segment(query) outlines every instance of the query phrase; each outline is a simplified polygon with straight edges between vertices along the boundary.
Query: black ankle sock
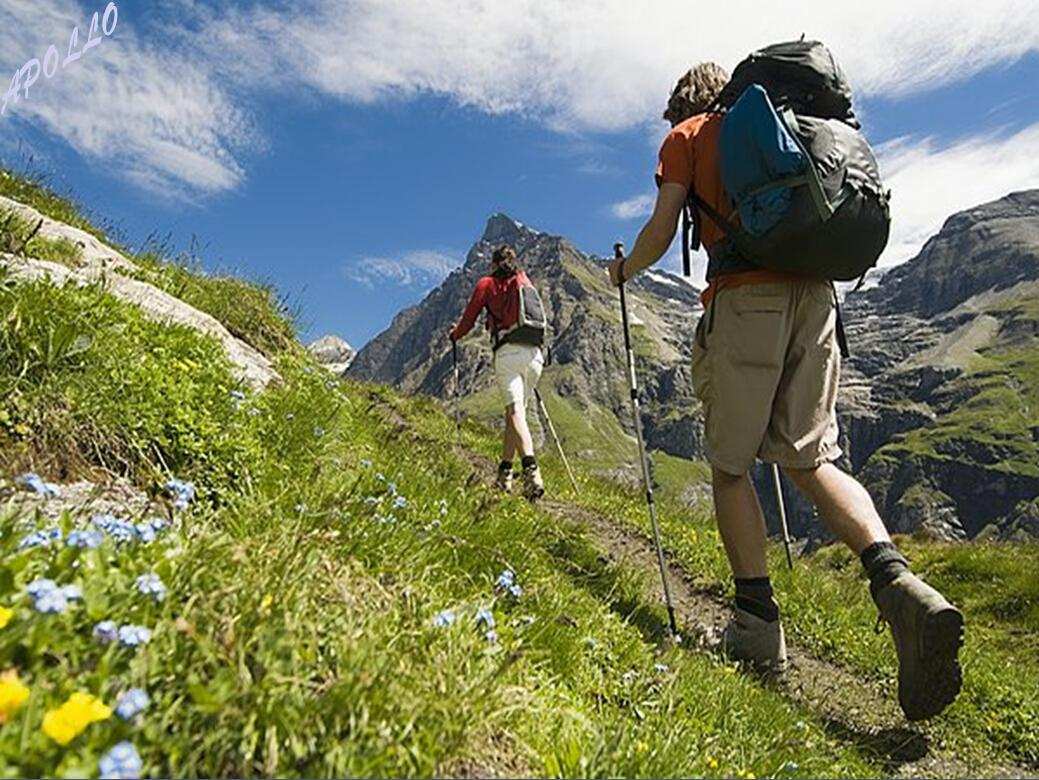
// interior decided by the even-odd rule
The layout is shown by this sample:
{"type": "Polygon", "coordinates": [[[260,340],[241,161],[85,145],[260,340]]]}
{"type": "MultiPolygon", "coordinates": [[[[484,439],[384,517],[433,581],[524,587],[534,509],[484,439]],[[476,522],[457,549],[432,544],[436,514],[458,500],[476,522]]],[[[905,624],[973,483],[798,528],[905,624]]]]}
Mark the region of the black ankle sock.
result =
{"type": "Polygon", "coordinates": [[[499,465],[499,472],[507,472],[512,471],[513,465],[512,461],[502,460],[499,465]]]}
{"type": "Polygon", "coordinates": [[[535,456],[523,456],[521,461],[523,469],[533,468],[537,465],[535,456]]]}
{"type": "Polygon", "coordinates": [[[860,559],[870,581],[870,590],[874,596],[901,573],[908,570],[908,563],[892,542],[885,541],[875,543],[866,548],[860,555],[860,559]]]}
{"type": "Polygon", "coordinates": [[[779,619],[779,609],[773,597],[773,591],[769,577],[753,578],[735,578],[736,590],[736,606],[765,621],[773,622],[779,619]]]}

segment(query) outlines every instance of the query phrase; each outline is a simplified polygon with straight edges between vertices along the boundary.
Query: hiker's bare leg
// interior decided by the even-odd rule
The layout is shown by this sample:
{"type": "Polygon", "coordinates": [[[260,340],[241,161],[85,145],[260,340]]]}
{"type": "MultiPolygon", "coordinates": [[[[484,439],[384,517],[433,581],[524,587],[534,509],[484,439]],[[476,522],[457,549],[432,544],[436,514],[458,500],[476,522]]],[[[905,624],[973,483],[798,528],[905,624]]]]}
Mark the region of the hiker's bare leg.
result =
{"type": "Polygon", "coordinates": [[[795,484],[815,505],[828,528],[858,555],[873,543],[891,540],[876,510],[870,495],[858,481],[832,464],[827,463],[812,469],[782,469],[795,484]]]}
{"type": "Polygon", "coordinates": [[[506,414],[507,420],[511,424],[515,439],[515,444],[519,451],[522,457],[534,456],[534,451],[531,434],[527,425],[524,408],[516,404],[511,404],[507,407],[506,414]]]}
{"type": "Polygon", "coordinates": [[[518,442],[518,438],[514,428],[509,410],[511,406],[506,408],[504,419],[505,422],[503,440],[503,451],[502,462],[511,462],[515,457],[518,442]]]}
{"type": "Polygon", "coordinates": [[[747,474],[735,476],[712,467],[712,481],[715,510],[719,530],[734,576],[741,579],[764,577],[768,575],[766,556],[766,530],[764,518],[756,493],[747,474]]]}

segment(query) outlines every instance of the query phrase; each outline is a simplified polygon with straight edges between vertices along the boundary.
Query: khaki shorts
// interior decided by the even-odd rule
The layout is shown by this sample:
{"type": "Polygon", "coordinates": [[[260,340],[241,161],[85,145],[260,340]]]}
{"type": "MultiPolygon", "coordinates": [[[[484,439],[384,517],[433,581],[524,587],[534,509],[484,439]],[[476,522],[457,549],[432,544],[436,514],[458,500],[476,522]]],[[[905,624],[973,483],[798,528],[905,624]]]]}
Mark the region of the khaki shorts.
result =
{"type": "Polygon", "coordinates": [[[525,408],[525,401],[528,395],[532,393],[538,382],[542,373],[544,359],[539,347],[517,344],[507,344],[500,347],[494,354],[493,364],[495,377],[499,387],[503,403],[507,407],[513,404],[519,409],[525,408]]]}
{"type": "Polygon", "coordinates": [[[697,325],[692,367],[695,392],[704,405],[706,452],[711,465],[729,474],[742,475],[753,465],[755,458],[793,468],[811,468],[841,457],[835,408],[840,368],[840,354],[836,339],[836,308],[831,284],[820,281],[748,284],[719,290],[697,325]]]}

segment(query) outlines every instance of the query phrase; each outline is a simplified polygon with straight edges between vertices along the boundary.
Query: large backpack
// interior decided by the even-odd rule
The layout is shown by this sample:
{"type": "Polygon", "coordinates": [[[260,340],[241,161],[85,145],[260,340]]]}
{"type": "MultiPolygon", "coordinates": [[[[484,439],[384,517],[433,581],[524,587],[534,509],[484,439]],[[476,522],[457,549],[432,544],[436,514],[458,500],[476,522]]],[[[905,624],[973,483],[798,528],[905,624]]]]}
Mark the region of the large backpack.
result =
{"type": "Polygon", "coordinates": [[[737,67],[712,109],[725,112],[719,140],[722,183],[740,217],[738,226],[692,192],[684,231],[689,229],[688,215],[701,211],[722,228],[726,238],[711,252],[715,270],[761,267],[843,282],[861,277],[875,264],[887,243],[890,229],[889,194],[883,187],[876,159],[852,111],[850,86],[826,46],[810,40],[773,45],[752,54],[737,67]]]}
{"type": "Polygon", "coordinates": [[[537,289],[523,273],[513,275],[508,281],[505,294],[513,298],[518,308],[518,318],[516,323],[507,329],[492,329],[493,346],[495,350],[505,344],[522,344],[540,347],[544,344],[547,330],[547,321],[544,307],[537,289]]]}

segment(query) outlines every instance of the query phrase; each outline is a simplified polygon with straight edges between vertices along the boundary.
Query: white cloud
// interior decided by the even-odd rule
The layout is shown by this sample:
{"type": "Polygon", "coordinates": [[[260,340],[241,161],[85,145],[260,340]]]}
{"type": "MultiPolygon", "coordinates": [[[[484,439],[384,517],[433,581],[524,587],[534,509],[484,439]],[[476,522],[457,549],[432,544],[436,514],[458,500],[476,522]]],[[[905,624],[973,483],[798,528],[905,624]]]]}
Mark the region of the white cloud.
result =
{"type": "Polygon", "coordinates": [[[610,207],[612,214],[619,219],[628,220],[651,215],[656,199],[656,194],[651,192],[634,196],[626,200],[615,203],[610,207]]]}
{"type": "MultiPolygon", "coordinates": [[[[142,186],[166,195],[186,197],[232,189],[243,181],[244,169],[238,155],[244,150],[261,144],[245,113],[239,109],[204,63],[176,50],[143,42],[135,30],[132,6],[124,5],[113,34],[47,79],[41,75],[26,97],[9,105],[1,122],[17,127],[31,125],[60,138],[85,157],[98,161],[142,186]]],[[[4,92],[14,71],[33,57],[43,59],[50,45],[55,46],[64,62],[73,28],[79,26],[78,50],[86,44],[91,20],[73,0],[5,0],[0,11],[0,63],[4,92]]]]}
{"type": "Polygon", "coordinates": [[[386,285],[407,288],[424,292],[435,286],[460,264],[459,256],[455,253],[436,250],[423,249],[408,251],[396,256],[365,256],[344,267],[344,272],[348,279],[362,284],[371,289],[377,289],[386,285]]]}
{"type": "Polygon", "coordinates": [[[880,266],[891,266],[911,258],[918,252],[926,240],[938,231],[946,218],[955,212],[1002,197],[1014,191],[1039,187],[1039,122],[1010,135],[987,134],[969,137],[941,148],[930,138],[901,138],[877,149],[886,183],[892,190],[892,236],[880,266]]]}
{"type": "MultiPolygon", "coordinates": [[[[1028,0],[877,0],[853,5],[820,0],[783,4],[744,0],[691,8],[687,0],[658,0],[650,5],[621,0],[517,0],[489,3],[484,0],[303,0],[290,4],[267,0],[244,4],[179,0],[143,11],[138,5],[124,5],[116,34],[39,88],[4,129],[26,121],[58,136],[87,157],[108,162],[134,180],[158,190],[181,189],[204,194],[234,189],[245,179],[246,155],[263,144],[246,108],[259,98],[333,100],[362,104],[432,93],[488,113],[516,112],[568,133],[654,126],[675,77],[697,59],[714,59],[731,68],[752,47],[803,33],[826,41],[844,64],[860,95],[905,95],[967,78],[984,68],[1039,51],[1039,1],[1028,0]]],[[[73,24],[84,25],[84,9],[74,0],[4,0],[0,13],[0,68],[9,73],[30,57],[41,57],[49,44],[63,45],[73,24]]]]}
{"type": "Polygon", "coordinates": [[[828,42],[862,94],[903,95],[963,79],[985,68],[1039,50],[1039,3],[1031,0],[876,0],[866,5],[817,1],[765,5],[756,0],[731,0],[723,5],[690,7],[686,0],[658,0],[650,5],[621,0],[516,0],[491,4],[483,0],[354,0],[311,0],[286,12],[263,6],[227,12],[207,27],[207,36],[228,67],[244,77],[362,103],[432,92],[491,113],[518,112],[538,117],[559,130],[623,129],[658,117],[674,79],[695,60],[715,59],[730,68],[753,47],[804,33],[828,42]]]}

